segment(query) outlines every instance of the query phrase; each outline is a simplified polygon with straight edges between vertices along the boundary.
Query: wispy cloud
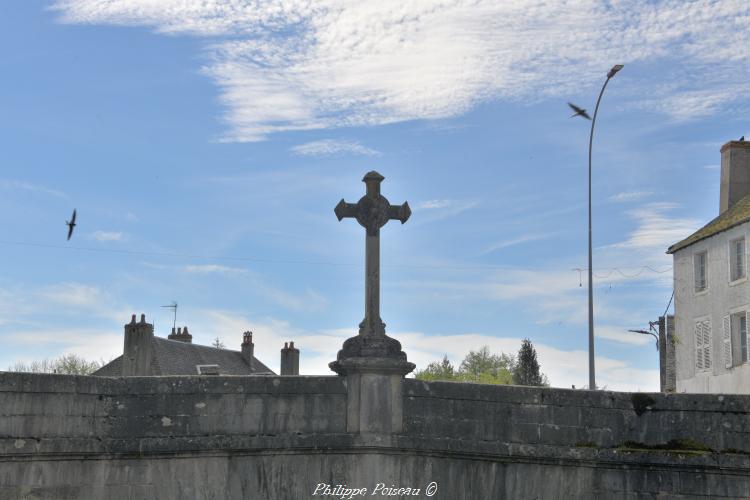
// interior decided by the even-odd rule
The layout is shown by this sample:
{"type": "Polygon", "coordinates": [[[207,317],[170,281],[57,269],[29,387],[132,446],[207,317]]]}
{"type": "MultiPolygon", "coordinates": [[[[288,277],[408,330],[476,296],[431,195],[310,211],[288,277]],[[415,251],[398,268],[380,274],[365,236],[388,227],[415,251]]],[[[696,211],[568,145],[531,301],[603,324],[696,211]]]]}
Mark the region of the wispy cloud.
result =
{"type": "Polygon", "coordinates": [[[437,199],[433,200],[429,200],[420,203],[416,205],[418,209],[423,209],[428,210],[445,208],[450,206],[454,203],[450,200],[444,199],[437,199]]]}
{"type": "Polygon", "coordinates": [[[672,244],[688,236],[700,227],[698,220],[675,217],[670,217],[668,213],[678,207],[676,204],[665,202],[659,202],[646,205],[640,208],[628,211],[629,216],[636,220],[637,226],[625,241],[612,245],[613,248],[638,249],[645,249],[663,252],[672,244]]]}
{"type": "Polygon", "coordinates": [[[496,243],[487,248],[480,253],[480,255],[485,255],[509,247],[529,242],[537,241],[548,238],[552,235],[548,234],[527,234],[519,237],[506,240],[496,243]]]}
{"type": "Polygon", "coordinates": [[[112,241],[119,241],[123,240],[123,236],[124,236],[122,232],[109,231],[105,231],[97,230],[91,235],[94,239],[101,242],[112,241]]]}
{"type": "MultiPolygon", "coordinates": [[[[346,339],[356,334],[356,328],[342,328],[318,331],[298,328],[288,322],[269,317],[255,318],[231,311],[207,310],[200,312],[200,319],[191,330],[203,336],[193,341],[209,343],[218,335],[230,348],[241,341],[241,332],[252,329],[257,357],[274,370],[278,370],[279,348],[284,342],[294,340],[301,351],[300,370],[301,374],[331,374],[328,364],[346,339]],[[228,331],[236,340],[227,338],[228,331]]],[[[445,353],[456,366],[472,350],[477,350],[487,344],[492,352],[517,353],[522,342],[521,338],[464,333],[437,335],[428,335],[421,332],[388,332],[395,338],[399,339],[410,361],[417,363],[417,369],[423,369],[428,363],[441,359],[445,353]]],[[[566,350],[534,342],[541,368],[548,375],[554,387],[584,386],[587,376],[587,352],[580,350],[566,350]]],[[[610,390],[630,391],[641,390],[658,390],[658,371],[638,369],[625,362],[597,355],[597,379],[601,385],[607,385],[610,390]]]]}
{"type": "Polygon", "coordinates": [[[22,181],[5,179],[0,179],[0,188],[11,190],[20,190],[28,192],[42,194],[65,199],[69,199],[69,196],[61,191],[49,188],[45,186],[22,181]]]}
{"type": "Polygon", "coordinates": [[[440,199],[434,199],[415,204],[415,223],[418,224],[437,221],[450,217],[458,215],[479,205],[479,200],[462,200],[440,199]]]}
{"type": "Polygon", "coordinates": [[[267,283],[260,275],[248,269],[214,264],[197,264],[182,266],[180,270],[186,273],[207,275],[216,274],[227,276],[242,276],[246,282],[252,284],[252,290],[273,302],[291,311],[316,311],[324,309],[328,304],[328,300],[322,295],[309,287],[300,293],[293,293],[267,283]]]}
{"type": "Polygon", "coordinates": [[[241,268],[227,266],[215,264],[205,264],[201,265],[187,265],[183,267],[183,270],[188,273],[201,274],[210,274],[214,273],[235,275],[238,274],[244,274],[248,273],[248,270],[241,268]]]}
{"type": "Polygon", "coordinates": [[[105,291],[95,286],[72,282],[46,286],[40,292],[40,296],[45,299],[55,303],[69,306],[88,307],[99,305],[107,295],[105,291]]]}
{"type": "Polygon", "coordinates": [[[320,140],[294,146],[289,150],[294,154],[300,156],[312,156],[316,157],[337,156],[348,154],[371,156],[379,156],[380,152],[362,145],[358,142],[351,141],[331,140],[320,140]]]}
{"type": "MultiPolygon", "coordinates": [[[[531,100],[546,96],[561,96],[581,90],[581,81],[593,81],[616,60],[627,66],[661,64],[667,55],[677,68],[669,86],[641,75],[630,95],[637,104],[681,120],[719,112],[750,91],[750,54],[736,48],[750,45],[747,3],[741,0],[697,1],[688,8],[678,0],[651,2],[628,0],[608,3],[523,0],[502,3],[495,0],[404,2],[396,0],[369,2],[279,0],[248,5],[243,2],[206,2],[202,0],[163,0],[156,2],[117,0],[58,0],[54,6],[64,22],[152,27],[159,33],[207,37],[211,61],[203,70],[219,86],[229,128],[225,141],[258,141],[275,132],[390,123],[416,119],[437,119],[455,116],[488,99],[531,100]]],[[[627,90],[628,78],[624,73],[620,85],[627,90]]]]}
{"type": "Polygon", "coordinates": [[[641,200],[655,194],[650,191],[631,191],[629,192],[624,192],[618,193],[609,197],[609,200],[613,202],[629,202],[641,200]]]}

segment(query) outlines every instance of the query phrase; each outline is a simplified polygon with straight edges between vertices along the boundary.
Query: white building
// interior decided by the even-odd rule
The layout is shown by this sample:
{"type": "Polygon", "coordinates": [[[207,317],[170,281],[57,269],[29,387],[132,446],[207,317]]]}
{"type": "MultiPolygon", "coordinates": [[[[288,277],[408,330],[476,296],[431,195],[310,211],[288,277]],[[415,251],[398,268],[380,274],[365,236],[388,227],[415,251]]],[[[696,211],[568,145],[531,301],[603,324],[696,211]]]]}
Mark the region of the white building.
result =
{"type": "Polygon", "coordinates": [[[750,298],[747,265],[747,243],[750,236],[750,142],[730,141],[721,147],[721,168],[720,213],[716,218],[687,238],[671,246],[666,253],[673,254],[675,326],[674,344],[677,392],[702,393],[750,393],[750,364],[748,360],[748,327],[750,311],[750,298]]]}

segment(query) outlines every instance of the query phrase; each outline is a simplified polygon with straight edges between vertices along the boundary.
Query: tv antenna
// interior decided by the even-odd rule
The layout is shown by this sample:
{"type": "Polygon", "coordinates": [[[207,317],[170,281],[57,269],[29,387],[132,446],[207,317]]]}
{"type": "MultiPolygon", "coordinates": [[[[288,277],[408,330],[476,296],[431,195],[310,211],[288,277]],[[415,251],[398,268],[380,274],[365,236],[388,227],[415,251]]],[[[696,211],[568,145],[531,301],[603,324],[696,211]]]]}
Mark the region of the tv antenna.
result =
{"type": "Polygon", "coordinates": [[[160,307],[168,308],[172,308],[174,312],[173,330],[175,327],[176,329],[176,316],[178,305],[177,301],[172,301],[172,305],[165,305],[160,307]]]}

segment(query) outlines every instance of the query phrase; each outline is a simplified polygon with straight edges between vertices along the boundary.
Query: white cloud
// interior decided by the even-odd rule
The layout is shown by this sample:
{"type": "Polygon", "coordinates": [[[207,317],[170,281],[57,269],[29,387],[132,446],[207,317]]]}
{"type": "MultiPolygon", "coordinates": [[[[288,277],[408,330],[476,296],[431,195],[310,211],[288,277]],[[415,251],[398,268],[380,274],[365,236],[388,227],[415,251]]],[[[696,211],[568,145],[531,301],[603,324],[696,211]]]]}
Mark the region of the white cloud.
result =
{"type": "MultiPolygon", "coordinates": [[[[440,360],[445,353],[456,367],[470,350],[477,350],[486,344],[493,353],[503,352],[516,355],[522,342],[521,338],[495,337],[477,334],[441,335],[426,335],[422,333],[393,333],[394,337],[400,340],[409,360],[417,364],[417,369],[423,369],[430,362],[440,360]]],[[[569,388],[573,385],[581,389],[588,381],[588,353],[583,350],[566,350],[534,342],[542,372],[547,374],[553,387],[569,388]]],[[[626,362],[602,356],[595,357],[597,383],[600,387],[607,386],[608,390],[627,391],[659,391],[659,377],[658,370],[649,370],[636,368],[626,362]]]]}
{"type": "Polygon", "coordinates": [[[626,241],[611,246],[615,248],[642,250],[651,250],[663,253],[671,245],[687,237],[700,227],[699,222],[693,219],[668,217],[667,213],[676,208],[676,204],[664,202],[656,202],[627,212],[631,218],[636,219],[637,227],[630,235],[626,241]]]}
{"type": "Polygon", "coordinates": [[[430,200],[419,203],[417,206],[418,209],[427,209],[425,210],[446,208],[452,204],[452,200],[440,199],[436,199],[434,200],[430,200]]]}
{"type": "Polygon", "coordinates": [[[595,336],[599,338],[621,343],[643,346],[648,344],[655,345],[655,339],[650,335],[631,332],[628,330],[635,329],[641,329],[633,326],[627,327],[617,327],[606,325],[597,325],[595,328],[595,336]]]}
{"type": "Polygon", "coordinates": [[[98,230],[93,233],[92,237],[98,241],[102,242],[109,241],[121,241],[123,238],[123,232],[105,231],[98,230]]]}
{"type": "MultiPolygon", "coordinates": [[[[195,327],[190,326],[195,342],[209,344],[216,337],[221,338],[230,349],[238,349],[243,331],[252,330],[256,357],[278,373],[279,351],[284,342],[293,341],[300,350],[300,373],[306,375],[332,375],[327,363],[334,360],[344,341],[357,333],[356,327],[317,331],[310,331],[294,327],[288,322],[272,318],[253,318],[229,311],[213,310],[200,311],[195,327]]],[[[458,365],[468,352],[488,345],[491,351],[516,354],[523,339],[472,334],[429,335],[419,332],[388,332],[389,335],[399,340],[410,361],[416,363],[418,370],[447,354],[454,365],[458,365]]],[[[588,379],[588,353],[581,350],[565,350],[534,342],[542,371],[548,375],[553,387],[583,386],[588,379]]],[[[598,384],[612,390],[626,391],[649,390],[658,391],[659,378],[657,370],[638,369],[625,362],[597,355],[596,362],[598,384]]]]}
{"type": "Polygon", "coordinates": [[[61,191],[49,188],[42,185],[25,182],[16,180],[0,179],[0,188],[11,190],[21,190],[33,193],[37,193],[67,199],[70,197],[61,191]]]}
{"type": "Polygon", "coordinates": [[[551,234],[529,234],[527,235],[523,235],[519,237],[499,242],[492,245],[480,253],[480,255],[485,255],[508,247],[549,238],[551,234]]]}
{"type": "MultiPolygon", "coordinates": [[[[89,361],[108,362],[118,356],[122,355],[123,343],[123,332],[110,329],[73,328],[57,328],[53,326],[39,330],[20,330],[7,333],[4,337],[6,343],[23,349],[27,346],[31,348],[43,345],[47,349],[51,349],[58,353],[48,357],[53,358],[67,354],[74,354],[89,361]]],[[[33,361],[33,357],[27,356],[26,361],[33,361]]]]}
{"type": "Polygon", "coordinates": [[[223,274],[244,274],[248,272],[246,269],[214,264],[206,264],[202,265],[187,265],[182,268],[187,273],[204,274],[218,273],[223,274]]]}
{"type": "Polygon", "coordinates": [[[45,299],[55,303],[69,306],[84,307],[88,307],[98,305],[106,298],[107,294],[98,287],[73,282],[47,286],[40,291],[40,296],[45,299]]]}
{"type": "Polygon", "coordinates": [[[350,141],[328,140],[320,140],[294,146],[289,150],[294,154],[300,156],[312,156],[316,157],[331,156],[336,156],[344,154],[352,154],[370,156],[377,156],[381,154],[377,151],[366,147],[357,142],[350,141]]]}
{"type": "Polygon", "coordinates": [[[390,123],[415,119],[437,119],[459,115],[482,101],[497,98],[524,101],[579,92],[584,81],[594,88],[614,61],[627,65],[618,83],[638,105],[683,120],[721,111],[750,91],[750,53],[739,48],[750,45],[749,7],[743,0],[695,1],[687,8],[681,0],[646,2],[627,0],[610,3],[521,0],[512,2],[451,0],[415,2],[392,0],[369,2],[281,0],[266,2],[183,0],[58,0],[54,6],[64,22],[152,27],[159,33],[208,37],[210,61],[203,71],[218,84],[229,129],[225,141],[258,141],[275,132],[390,123]],[[636,65],[663,65],[667,59],[675,68],[654,78],[643,70],[636,80],[628,80],[627,68],[636,65]],[[674,83],[663,85],[665,77],[674,83]]]}
{"type": "Polygon", "coordinates": [[[624,192],[618,193],[609,197],[609,200],[615,202],[626,202],[637,201],[655,194],[650,191],[632,191],[630,192],[624,192]]]}
{"type": "Polygon", "coordinates": [[[479,205],[479,200],[461,200],[439,199],[435,199],[422,202],[417,204],[415,210],[415,224],[433,222],[457,215],[458,215],[479,205]]]}
{"type": "Polygon", "coordinates": [[[229,276],[242,275],[247,282],[252,283],[252,291],[287,309],[294,311],[317,311],[327,308],[328,300],[321,294],[309,288],[302,293],[291,293],[266,283],[261,276],[247,269],[214,264],[205,264],[201,265],[187,265],[180,268],[182,271],[193,274],[219,274],[229,276]]]}

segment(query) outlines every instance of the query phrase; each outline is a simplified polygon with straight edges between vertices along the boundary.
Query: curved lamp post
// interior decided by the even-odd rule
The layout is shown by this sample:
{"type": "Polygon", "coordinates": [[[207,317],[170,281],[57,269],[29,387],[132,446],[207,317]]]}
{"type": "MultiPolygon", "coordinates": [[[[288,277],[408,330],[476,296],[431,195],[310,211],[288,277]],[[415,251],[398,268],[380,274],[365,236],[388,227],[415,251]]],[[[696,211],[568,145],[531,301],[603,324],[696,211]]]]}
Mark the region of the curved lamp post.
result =
{"type": "Polygon", "coordinates": [[[592,252],[592,181],[592,148],[594,128],[599,105],[604,91],[610,79],[619,71],[623,68],[623,65],[617,63],[608,73],[597,100],[595,111],[592,119],[588,155],[588,308],[589,330],[589,390],[596,390],[595,375],[594,352],[594,328],[593,313],[592,252]]]}

